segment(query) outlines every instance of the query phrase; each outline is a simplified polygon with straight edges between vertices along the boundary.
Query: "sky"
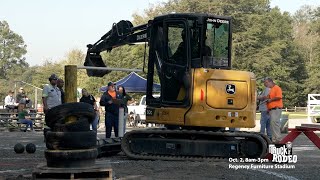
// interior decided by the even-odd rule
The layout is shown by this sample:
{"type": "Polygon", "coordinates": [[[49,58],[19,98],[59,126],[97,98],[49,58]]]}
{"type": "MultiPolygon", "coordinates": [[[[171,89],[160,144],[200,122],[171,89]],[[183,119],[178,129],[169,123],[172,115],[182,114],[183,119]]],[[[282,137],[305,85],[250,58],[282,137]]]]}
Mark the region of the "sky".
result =
{"type": "MultiPolygon", "coordinates": [[[[86,0],[69,0],[65,1],[49,0],[0,0],[0,21],[5,20],[9,23],[10,29],[22,36],[27,46],[26,60],[31,66],[38,65],[42,65],[45,60],[58,61],[64,58],[68,52],[74,49],[79,49],[86,53],[86,45],[97,41],[100,37],[111,29],[112,24],[121,20],[132,20],[132,14],[136,12],[142,14],[144,9],[148,8],[151,4],[168,1],[166,0],[94,0],[90,1],[86,0]]],[[[271,0],[271,7],[277,6],[283,11],[287,11],[293,14],[301,6],[305,4],[317,6],[320,6],[320,0],[271,0]]]]}

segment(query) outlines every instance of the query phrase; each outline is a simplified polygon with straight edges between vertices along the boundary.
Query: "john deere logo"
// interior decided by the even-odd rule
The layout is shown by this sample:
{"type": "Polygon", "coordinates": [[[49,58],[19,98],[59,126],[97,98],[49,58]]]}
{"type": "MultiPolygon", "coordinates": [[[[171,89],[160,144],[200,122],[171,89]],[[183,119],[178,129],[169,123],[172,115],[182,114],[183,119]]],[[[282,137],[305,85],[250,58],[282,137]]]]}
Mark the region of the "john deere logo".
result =
{"type": "Polygon", "coordinates": [[[226,87],[226,93],[231,94],[235,94],[236,92],[236,90],[235,85],[231,84],[227,84],[226,87]]]}

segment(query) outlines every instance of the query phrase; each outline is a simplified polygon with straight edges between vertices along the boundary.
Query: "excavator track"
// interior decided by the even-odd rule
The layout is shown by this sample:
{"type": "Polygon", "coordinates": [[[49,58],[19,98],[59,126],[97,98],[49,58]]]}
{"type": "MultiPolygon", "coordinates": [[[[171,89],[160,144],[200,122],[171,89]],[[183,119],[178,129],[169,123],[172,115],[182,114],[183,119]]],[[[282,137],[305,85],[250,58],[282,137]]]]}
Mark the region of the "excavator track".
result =
{"type": "Polygon", "coordinates": [[[223,159],[232,157],[233,158],[253,158],[251,159],[263,158],[267,155],[268,145],[270,144],[270,140],[266,136],[253,132],[246,132],[242,131],[236,132],[223,131],[187,130],[170,130],[163,128],[157,128],[153,129],[137,130],[128,132],[125,134],[121,142],[122,151],[130,158],[134,159],[155,160],[194,160],[198,161],[223,159]]]}

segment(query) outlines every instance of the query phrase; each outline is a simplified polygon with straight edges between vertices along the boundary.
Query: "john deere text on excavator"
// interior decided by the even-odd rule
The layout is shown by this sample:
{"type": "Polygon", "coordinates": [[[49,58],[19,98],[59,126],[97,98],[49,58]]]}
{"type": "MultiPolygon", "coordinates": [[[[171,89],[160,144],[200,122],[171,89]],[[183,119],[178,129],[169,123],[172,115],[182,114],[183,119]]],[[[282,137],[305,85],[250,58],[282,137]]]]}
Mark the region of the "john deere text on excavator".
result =
{"type": "MultiPolygon", "coordinates": [[[[214,158],[241,157],[260,158],[265,157],[270,140],[266,136],[250,132],[236,132],[224,131],[226,127],[250,128],[255,126],[256,92],[256,80],[254,74],[250,72],[231,70],[231,18],[227,17],[204,14],[173,13],[156,17],[146,24],[134,27],[130,21],[122,21],[113,25],[112,29],[93,45],[88,45],[88,50],[85,65],[102,67],[106,66],[99,55],[103,51],[110,51],[115,47],[127,44],[132,44],[144,42],[148,44],[149,48],[147,79],[147,98],[146,121],[150,123],[164,124],[166,128],[135,130],[126,133],[122,140],[122,150],[129,157],[137,159],[154,159],[173,160],[214,158]],[[159,78],[161,86],[161,97],[153,97],[153,82],[159,78]]],[[[88,75],[101,77],[110,72],[101,70],[87,70],[88,75]]]]}

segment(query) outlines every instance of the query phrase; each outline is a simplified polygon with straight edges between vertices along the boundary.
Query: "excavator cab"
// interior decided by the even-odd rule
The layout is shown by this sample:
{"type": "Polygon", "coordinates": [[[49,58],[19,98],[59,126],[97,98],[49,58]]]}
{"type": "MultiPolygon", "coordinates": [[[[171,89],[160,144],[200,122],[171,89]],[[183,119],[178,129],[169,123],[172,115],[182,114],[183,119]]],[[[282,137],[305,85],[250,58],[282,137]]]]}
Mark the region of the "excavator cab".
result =
{"type": "Polygon", "coordinates": [[[152,22],[150,29],[151,34],[149,44],[150,48],[149,53],[148,80],[147,103],[154,107],[158,105],[165,106],[185,107],[190,106],[192,94],[191,90],[192,82],[192,69],[199,68],[218,68],[230,69],[231,63],[231,35],[230,18],[226,17],[217,17],[219,16],[210,17],[206,15],[184,14],[169,14],[169,15],[157,17],[152,22]],[[152,82],[159,78],[161,86],[161,100],[155,100],[152,96],[152,82]]]}
{"type": "MultiPolygon", "coordinates": [[[[231,17],[211,16],[204,14],[170,14],[163,16],[157,17],[151,22],[150,29],[148,72],[147,103],[147,120],[154,123],[169,124],[183,126],[187,126],[185,117],[192,106],[195,104],[193,98],[195,95],[195,85],[200,83],[194,81],[196,71],[210,71],[213,69],[231,69],[231,17]],[[152,96],[153,92],[152,85],[158,78],[161,85],[161,97],[157,98],[152,96]],[[165,107],[160,109],[156,107],[165,107]],[[157,113],[157,117],[153,116],[157,113]]],[[[205,98],[205,90],[202,90],[203,98],[205,98]]],[[[200,80],[206,82],[206,78],[200,80]]],[[[213,128],[218,125],[212,125],[213,128]]]]}

